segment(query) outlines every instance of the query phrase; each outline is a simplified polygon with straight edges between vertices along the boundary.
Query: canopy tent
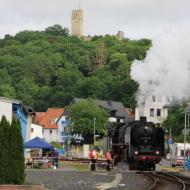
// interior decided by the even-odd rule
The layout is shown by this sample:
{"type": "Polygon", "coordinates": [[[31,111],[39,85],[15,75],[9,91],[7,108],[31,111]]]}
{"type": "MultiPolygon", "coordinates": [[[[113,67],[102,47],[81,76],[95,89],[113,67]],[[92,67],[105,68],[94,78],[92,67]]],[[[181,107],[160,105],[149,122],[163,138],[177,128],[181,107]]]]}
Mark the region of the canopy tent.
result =
{"type": "Polygon", "coordinates": [[[33,149],[33,148],[40,149],[46,149],[53,150],[53,146],[44,140],[38,137],[35,138],[25,143],[24,144],[24,148],[33,149]]]}

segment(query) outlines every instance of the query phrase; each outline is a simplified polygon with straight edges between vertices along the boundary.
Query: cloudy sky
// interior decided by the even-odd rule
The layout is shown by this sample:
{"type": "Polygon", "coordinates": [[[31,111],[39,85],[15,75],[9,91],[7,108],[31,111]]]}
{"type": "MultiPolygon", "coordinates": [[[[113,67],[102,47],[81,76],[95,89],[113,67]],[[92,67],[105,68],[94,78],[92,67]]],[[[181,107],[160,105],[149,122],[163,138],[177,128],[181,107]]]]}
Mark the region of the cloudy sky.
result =
{"type": "MultiPolygon", "coordinates": [[[[125,36],[131,38],[142,38],[144,37],[153,38],[161,33],[162,31],[174,26],[176,27],[187,26],[190,24],[190,13],[189,9],[190,5],[190,0],[81,0],[81,8],[85,10],[84,25],[84,30],[86,35],[103,34],[116,34],[119,29],[125,32],[125,36]]],[[[70,22],[71,14],[71,9],[78,9],[79,0],[0,0],[0,38],[3,38],[5,34],[13,34],[23,30],[42,30],[48,26],[55,24],[59,24],[70,29],[71,21],[70,22]]]]}

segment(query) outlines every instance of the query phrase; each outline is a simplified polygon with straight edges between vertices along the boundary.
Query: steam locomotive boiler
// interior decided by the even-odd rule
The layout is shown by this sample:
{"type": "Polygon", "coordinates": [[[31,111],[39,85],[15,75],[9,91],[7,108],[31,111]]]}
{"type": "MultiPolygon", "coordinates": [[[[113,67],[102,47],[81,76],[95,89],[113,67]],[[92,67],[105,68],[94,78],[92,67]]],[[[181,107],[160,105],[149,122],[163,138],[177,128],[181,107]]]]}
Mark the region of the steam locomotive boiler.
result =
{"type": "Polygon", "coordinates": [[[164,155],[164,130],[160,127],[151,122],[147,122],[145,117],[141,117],[139,121],[133,121],[126,124],[121,124],[117,125],[110,129],[108,134],[111,138],[111,144],[114,157],[116,161],[123,160],[127,161],[130,169],[151,170],[155,170],[155,164],[160,162],[161,159],[164,155]]]}

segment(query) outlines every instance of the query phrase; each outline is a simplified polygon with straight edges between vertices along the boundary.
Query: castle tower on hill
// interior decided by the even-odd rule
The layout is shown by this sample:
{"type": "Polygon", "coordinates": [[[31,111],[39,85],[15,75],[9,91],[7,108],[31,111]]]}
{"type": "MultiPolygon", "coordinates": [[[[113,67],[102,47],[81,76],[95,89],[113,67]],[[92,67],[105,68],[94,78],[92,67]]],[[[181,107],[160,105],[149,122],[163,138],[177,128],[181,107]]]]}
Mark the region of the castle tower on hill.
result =
{"type": "Polygon", "coordinates": [[[80,37],[83,36],[83,10],[81,9],[77,10],[72,10],[72,14],[71,27],[71,35],[80,37]]]}

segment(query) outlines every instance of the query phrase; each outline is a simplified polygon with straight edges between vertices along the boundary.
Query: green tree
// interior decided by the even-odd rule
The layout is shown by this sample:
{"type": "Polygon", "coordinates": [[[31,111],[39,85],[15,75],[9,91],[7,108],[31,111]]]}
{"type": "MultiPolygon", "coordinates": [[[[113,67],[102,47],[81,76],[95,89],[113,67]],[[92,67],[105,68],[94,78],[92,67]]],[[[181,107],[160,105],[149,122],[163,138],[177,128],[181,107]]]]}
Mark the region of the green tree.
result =
{"type": "Polygon", "coordinates": [[[128,62],[127,55],[124,53],[115,53],[111,56],[111,60],[110,63],[109,63],[112,70],[116,70],[118,67],[126,62],[128,62]]]}
{"type": "Polygon", "coordinates": [[[12,85],[7,84],[3,84],[1,85],[0,86],[0,96],[9,98],[13,98],[17,95],[16,94],[14,87],[10,86],[12,85]]]}
{"type": "Polygon", "coordinates": [[[100,98],[101,100],[101,98],[104,93],[105,87],[104,83],[103,83],[95,77],[91,77],[87,78],[79,83],[78,87],[79,89],[79,95],[82,97],[88,98],[89,97],[96,98],[100,98]]]}
{"type": "Polygon", "coordinates": [[[79,97],[83,98],[90,97],[100,99],[107,99],[121,101],[127,106],[134,107],[135,103],[134,96],[138,86],[130,79],[130,71],[132,62],[136,59],[141,60],[145,58],[147,50],[151,47],[151,41],[146,39],[138,40],[129,40],[131,39],[118,40],[117,37],[109,35],[95,37],[90,41],[86,41],[82,38],[74,36],[70,36],[68,30],[59,25],[55,25],[49,27],[43,31],[23,31],[18,33],[14,36],[6,35],[5,38],[0,40],[0,96],[8,97],[22,100],[26,104],[32,106],[37,110],[43,111],[52,106],[66,106],[73,97],[79,97]]]}
{"type": "Polygon", "coordinates": [[[69,35],[69,31],[68,28],[62,28],[62,26],[58,24],[56,24],[54,25],[47,28],[46,27],[46,31],[45,29],[46,33],[57,36],[68,36],[69,35]]]}
{"type": "Polygon", "coordinates": [[[82,100],[78,103],[71,104],[68,108],[69,113],[69,117],[72,123],[72,128],[74,133],[82,135],[83,137],[88,136],[88,135],[93,136],[94,132],[94,118],[96,118],[96,124],[95,128],[96,134],[104,135],[106,130],[106,126],[107,122],[108,114],[107,110],[104,109],[99,107],[94,100],[90,99],[86,99],[88,100],[82,100]]]}
{"type": "MultiPolygon", "coordinates": [[[[171,129],[172,135],[172,136],[175,142],[183,142],[183,136],[182,131],[184,128],[184,121],[185,123],[184,115],[185,109],[187,105],[183,104],[185,105],[174,105],[174,107],[169,110],[169,112],[168,117],[164,120],[163,125],[165,129],[167,129],[168,133],[171,129]]],[[[188,136],[187,134],[187,139],[190,140],[190,133],[188,136]]]]}
{"type": "Polygon", "coordinates": [[[9,168],[11,168],[11,172],[9,176],[11,183],[17,184],[21,184],[24,183],[25,178],[24,161],[24,150],[23,141],[20,124],[17,118],[15,117],[14,117],[10,128],[9,137],[8,141],[10,141],[9,156],[9,168]]]}
{"type": "Polygon", "coordinates": [[[10,155],[9,157],[10,149],[10,140],[12,139],[9,139],[10,125],[5,116],[3,116],[0,123],[0,164],[1,162],[0,171],[0,184],[8,184],[12,182],[10,178],[11,171],[12,171],[10,166],[9,163],[10,155]]]}
{"type": "Polygon", "coordinates": [[[138,85],[134,80],[130,79],[126,79],[124,80],[118,81],[113,84],[110,90],[111,97],[113,97],[113,100],[119,101],[123,102],[124,105],[130,108],[134,109],[136,105],[135,96],[135,92],[137,91],[138,87],[138,85]]]}

